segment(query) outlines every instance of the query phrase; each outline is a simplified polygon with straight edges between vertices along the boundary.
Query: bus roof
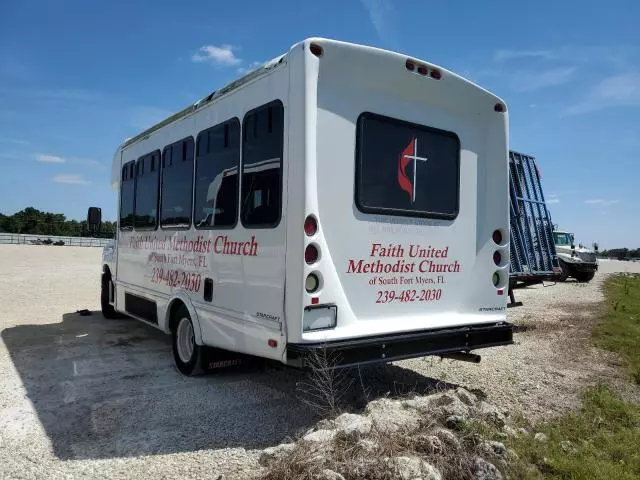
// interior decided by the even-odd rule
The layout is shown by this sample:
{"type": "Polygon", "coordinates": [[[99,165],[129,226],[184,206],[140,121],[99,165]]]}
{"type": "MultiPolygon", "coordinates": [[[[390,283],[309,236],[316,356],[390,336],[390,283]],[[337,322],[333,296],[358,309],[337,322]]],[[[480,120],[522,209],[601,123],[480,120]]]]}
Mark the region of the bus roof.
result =
{"type": "Polygon", "coordinates": [[[124,141],[119,149],[124,149],[147,137],[161,128],[180,119],[201,108],[244,85],[251,81],[264,75],[285,62],[286,53],[267,62],[221,88],[213,91],[211,93],[187,107],[152,126],[135,136],[124,141]]]}
{"type": "MultiPolygon", "coordinates": [[[[149,137],[154,132],[200,109],[223,96],[232,92],[244,85],[252,81],[265,75],[274,69],[285,63],[289,52],[278,56],[219,89],[212,92],[194,103],[134,136],[135,137],[128,138],[120,145],[119,150],[123,150],[139,141],[149,137]]],[[[355,49],[384,52],[404,56],[408,58],[415,59],[402,53],[389,51],[375,47],[321,38],[310,38],[291,46],[290,51],[299,45],[311,41],[338,43],[351,46],[355,49]]],[[[452,75],[474,87],[484,91],[494,96],[495,95],[471,81],[441,67],[437,67],[447,72],[447,74],[452,75]]],[[[497,96],[496,99],[501,101],[497,96]]]]}

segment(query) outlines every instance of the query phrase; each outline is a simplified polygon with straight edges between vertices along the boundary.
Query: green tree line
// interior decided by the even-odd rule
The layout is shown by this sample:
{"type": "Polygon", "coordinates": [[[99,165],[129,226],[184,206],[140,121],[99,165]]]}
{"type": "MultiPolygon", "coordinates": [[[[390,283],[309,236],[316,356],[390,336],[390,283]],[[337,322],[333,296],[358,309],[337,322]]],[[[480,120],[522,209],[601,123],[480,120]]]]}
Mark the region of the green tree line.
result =
{"type": "Polygon", "coordinates": [[[604,250],[600,252],[600,256],[608,258],[633,258],[640,259],[640,248],[635,249],[621,248],[616,248],[614,249],[604,250]]]}
{"type": "Polygon", "coordinates": [[[96,236],[110,238],[114,236],[116,231],[116,222],[103,221],[101,228],[100,234],[93,234],[88,231],[86,219],[82,221],[72,220],[67,220],[64,214],[59,214],[40,211],[32,207],[28,207],[23,210],[12,215],[4,215],[0,213],[0,232],[20,234],[32,234],[46,236],[96,236]]]}

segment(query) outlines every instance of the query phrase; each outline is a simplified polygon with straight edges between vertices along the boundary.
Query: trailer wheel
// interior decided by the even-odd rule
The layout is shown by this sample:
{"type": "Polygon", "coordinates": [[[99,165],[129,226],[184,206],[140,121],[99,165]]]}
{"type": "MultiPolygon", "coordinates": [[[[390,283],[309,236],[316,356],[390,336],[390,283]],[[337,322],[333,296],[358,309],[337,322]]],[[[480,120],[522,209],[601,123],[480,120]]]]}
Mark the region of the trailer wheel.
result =
{"type": "Polygon", "coordinates": [[[595,272],[577,272],[573,275],[579,283],[586,283],[590,281],[594,278],[595,274],[595,272]]]}
{"type": "Polygon", "coordinates": [[[119,318],[119,314],[115,309],[109,302],[109,290],[111,282],[111,277],[107,274],[103,274],[101,278],[101,311],[103,315],[107,319],[114,319],[119,318]]]}
{"type": "Polygon", "coordinates": [[[202,357],[205,347],[196,344],[195,339],[193,324],[188,311],[184,305],[181,305],[176,311],[172,320],[173,327],[172,332],[173,354],[176,367],[181,373],[187,376],[193,376],[203,373],[202,364],[202,357]]]}

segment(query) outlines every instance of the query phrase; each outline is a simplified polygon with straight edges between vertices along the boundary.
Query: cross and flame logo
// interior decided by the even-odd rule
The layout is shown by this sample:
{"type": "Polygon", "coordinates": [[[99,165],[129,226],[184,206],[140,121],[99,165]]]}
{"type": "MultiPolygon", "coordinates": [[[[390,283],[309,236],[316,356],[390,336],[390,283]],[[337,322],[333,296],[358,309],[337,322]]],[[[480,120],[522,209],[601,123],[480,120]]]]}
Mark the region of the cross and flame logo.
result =
{"type": "Polygon", "coordinates": [[[413,137],[408,145],[401,153],[399,157],[398,168],[398,182],[401,189],[408,193],[411,203],[415,203],[416,193],[417,169],[417,162],[420,161],[426,162],[428,161],[427,157],[422,157],[418,156],[418,141],[416,137],[413,137]],[[410,179],[407,173],[407,168],[410,162],[413,162],[413,172],[412,179],[410,179]]]}

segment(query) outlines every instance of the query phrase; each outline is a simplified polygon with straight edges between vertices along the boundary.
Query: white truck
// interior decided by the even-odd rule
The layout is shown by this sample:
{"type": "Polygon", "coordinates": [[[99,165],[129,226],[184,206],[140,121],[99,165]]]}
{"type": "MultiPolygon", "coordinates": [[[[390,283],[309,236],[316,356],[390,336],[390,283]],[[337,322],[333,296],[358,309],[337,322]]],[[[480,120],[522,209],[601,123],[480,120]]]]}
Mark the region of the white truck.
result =
{"type": "MultiPolygon", "coordinates": [[[[120,145],[113,158],[111,184],[118,192],[119,210],[117,239],[105,252],[102,268],[102,310],[106,318],[125,313],[172,336],[175,365],[185,376],[205,370],[212,352],[236,352],[275,360],[302,368],[314,352],[328,351],[340,366],[432,355],[477,361],[471,350],[512,343],[512,326],[505,321],[509,277],[508,168],[508,117],[503,100],[440,66],[395,52],[314,37],[298,43],[286,53],[120,145]]],[[[90,209],[91,224],[100,223],[99,209],[90,209]]]]}
{"type": "Polygon", "coordinates": [[[553,236],[556,250],[561,270],[559,277],[560,281],[565,281],[569,277],[573,277],[579,282],[588,282],[593,279],[598,268],[597,257],[596,259],[597,246],[594,242],[594,250],[589,249],[580,244],[576,247],[575,242],[574,234],[566,231],[554,229],[553,236]]]}

